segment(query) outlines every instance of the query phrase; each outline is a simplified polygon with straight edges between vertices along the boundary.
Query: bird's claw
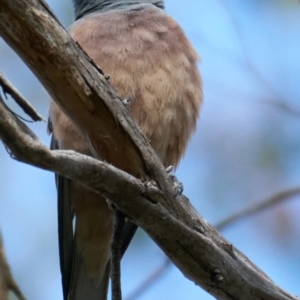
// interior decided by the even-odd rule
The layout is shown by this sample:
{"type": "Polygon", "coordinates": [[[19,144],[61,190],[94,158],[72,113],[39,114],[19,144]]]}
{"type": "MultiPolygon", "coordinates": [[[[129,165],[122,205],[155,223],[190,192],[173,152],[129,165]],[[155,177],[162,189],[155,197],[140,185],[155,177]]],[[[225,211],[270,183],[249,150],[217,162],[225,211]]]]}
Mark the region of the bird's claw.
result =
{"type": "Polygon", "coordinates": [[[148,180],[145,184],[148,191],[158,192],[157,191],[159,190],[158,185],[154,180],[148,180]]]}
{"type": "Polygon", "coordinates": [[[173,184],[174,192],[174,196],[176,197],[182,194],[184,189],[184,188],[183,184],[179,181],[178,180],[176,176],[172,175],[170,175],[170,178],[173,184]]]}
{"type": "MultiPolygon", "coordinates": [[[[170,166],[166,168],[166,171],[168,175],[172,182],[174,191],[174,198],[175,198],[180,195],[181,195],[184,189],[183,184],[179,181],[178,180],[176,176],[170,173],[173,171],[173,166],[170,166]]],[[[148,192],[155,194],[156,194],[161,191],[160,190],[157,183],[153,180],[147,180],[149,181],[145,182],[145,186],[148,192]]]]}
{"type": "Polygon", "coordinates": [[[174,192],[174,197],[176,197],[182,194],[184,189],[184,188],[183,184],[179,181],[175,175],[171,174],[171,173],[173,170],[173,166],[170,166],[166,168],[166,172],[168,173],[169,177],[171,180],[173,184],[174,192]]]}

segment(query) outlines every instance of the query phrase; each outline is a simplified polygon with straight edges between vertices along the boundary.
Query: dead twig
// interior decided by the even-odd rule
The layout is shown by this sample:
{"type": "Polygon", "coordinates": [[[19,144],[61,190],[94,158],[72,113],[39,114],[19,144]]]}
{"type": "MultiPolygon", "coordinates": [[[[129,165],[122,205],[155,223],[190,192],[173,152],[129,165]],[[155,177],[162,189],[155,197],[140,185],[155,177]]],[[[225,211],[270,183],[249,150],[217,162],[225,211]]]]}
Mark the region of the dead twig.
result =
{"type": "Polygon", "coordinates": [[[7,262],[5,255],[2,236],[0,232],[0,296],[1,300],[5,300],[8,299],[8,293],[10,289],[17,296],[19,300],[26,300],[25,296],[22,293],[20,289],[14,280],[11,273],[10,268],[7,262]]]}
{"type": "Polygon", "coordinates": [[[26,99],[9,81],[0,70],[0,85],[2,88],[4,94],[6,97],[6,94],[10,94],[11,96],[16,102],[23,110],[26,114],[30,116],[33,121],[45,121],[45,120],[34,108],[26,99]]]}
{"type": "Polygon", "coordinates": [[[297,187],[289,189],[282,191],[281,191],[273,195],[272,195],[266,199],[255,203],[244,209],[232,215],[220,222],[215,225],[215,228],[219,230],[224,230],[225,227],[227,227],[237,221],[245,218],[257,213],[261,212],[266,209],[278,204],[290,198],[300,194],[300,187],[297,187]]]}
{"type": "Polygon", "coordinates": [[[122,232],[124,227],[125,221],[124,214],[120,211],[116,209],[114,219],[114,231],[113,238],[111,242],[111,282],[112,300],[122,300],[121,279],[121,269],[120,265],[122,254],[121,255],[122,243],[122,232]]]}
{"type": "Polygon", "coordinates": [[[172,263],[168,257],[166,257],[162,265],[158,268],[149,276],[130,294],[126,298],[126,300],[134,300],[141,296],[143,294],[166,272],[172,265],[172,263]]]}

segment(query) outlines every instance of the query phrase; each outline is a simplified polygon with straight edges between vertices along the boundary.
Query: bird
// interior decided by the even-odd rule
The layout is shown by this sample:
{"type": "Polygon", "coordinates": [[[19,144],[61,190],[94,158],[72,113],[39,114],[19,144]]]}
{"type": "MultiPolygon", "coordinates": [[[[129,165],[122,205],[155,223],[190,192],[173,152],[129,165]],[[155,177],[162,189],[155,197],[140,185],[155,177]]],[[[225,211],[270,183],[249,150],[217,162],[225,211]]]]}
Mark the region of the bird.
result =
{"type": "MultiPolygon", "coordinates": [[[[202,81],[198,68],[199,56],[176,21],[166,13],[163,0],[73,0],[73,6],[75,19],[69,30],[70,35],[102,70],[105,74],[109,74],[110,82],[122,99],[131,99],[129,112],[147,138],[165,168],[172,166],[176,168],[186,149],[192,134],[195,130],[203,100],[202,81]]],[[[105,198],[76,182],[60,176],[56,176],[58,200],[58,214],[60,265],[62,276],[63,294],[64,300],[106,300],[110,273],[110,242],[112,237],[114,212],[109,206],[105,198]]],[[[77,128],[52,99],[49,108],[49,127],[52,133],[51,149],[70,149],[86,155],[93,156],[84,138],[77,128]]],[[[135,224],[128,222],[123,232],[122,245],[122,255],[125,251],[137,228],[135,224]]],[[[104,152],[101,160],[106,160],[104,152]]],[[[110,163],[114,163],[112,157],[110,163]]]]}

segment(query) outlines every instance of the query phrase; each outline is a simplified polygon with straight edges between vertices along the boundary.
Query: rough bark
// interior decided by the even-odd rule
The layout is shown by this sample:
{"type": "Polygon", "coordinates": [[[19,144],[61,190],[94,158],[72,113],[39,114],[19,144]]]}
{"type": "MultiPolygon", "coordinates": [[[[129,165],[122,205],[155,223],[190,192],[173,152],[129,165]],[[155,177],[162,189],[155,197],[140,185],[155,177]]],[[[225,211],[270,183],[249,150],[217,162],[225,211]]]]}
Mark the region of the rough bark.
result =
{"type": "Polygon", "coordinates": [[[297,299],[278,287],[258,268],[228,242],[196,212],[186,197],[182,196],[175,198],[172,184],[166,172],[147,141],[131,118],[122,102],[101,71],[71,38],[43,1],[35,0],[0,0],[0,35],[20,56],[36,75],[53,98],[84,134],[94,155],[98,157],[99,145],[117,153],[121,159],[115,167],[103,162],[69,151],[50,151],[43,145],[6,109],[4,104],[0,100],[0,137],[17,159],[79,181],[108,198],[125,214],[148,233],[183,273],[188,278],[219,299],[279,299],[297,299]],[[151,185],[152,179],[157,185],[151,185]]]}

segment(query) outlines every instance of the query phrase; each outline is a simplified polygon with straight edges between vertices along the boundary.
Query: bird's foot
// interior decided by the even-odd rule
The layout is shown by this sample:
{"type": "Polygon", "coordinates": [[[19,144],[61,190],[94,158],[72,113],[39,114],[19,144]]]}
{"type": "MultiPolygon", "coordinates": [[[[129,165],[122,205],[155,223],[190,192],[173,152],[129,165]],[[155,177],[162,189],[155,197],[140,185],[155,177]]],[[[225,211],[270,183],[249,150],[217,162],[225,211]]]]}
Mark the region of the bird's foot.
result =
{"type": "MultiPolygon", "coordinates": [[[[166,171],[173,185],[174,191],[174,198],[175,198],[180,195],[181,195],[184,189],[183,184],[179,181],[178,180],[176,176],[170,173],[173,171],[173,166],[170,166],[166,168],[166,171]]],[[[158,196],[159,198],[161,195],[161,191],[157,183],[153,180],[149,180],[145,182],[145,187],[148,194],[152,194],[154,196],[152,200],[154,203],[153,199],[158,196]]]]}
{"type": "Polygon", "coordinates": [[[145,186],[148,192],[155,194],[155,193],[159,193],[160,190],[159,189],[158,185],[155,181],[150,179],[151,180],[149,180],[145,182],[145,186]]]}
{"type": "Polygon", "coordinates": [[[171,180],[173,184],[174,192],[174,197],[181,195],[184,189],[184,188],[183,184],[179,181],[175,175],[171,174],[171,173],[173,170],[173,166],[170,166],[166,168],[166,172],[168,173],[169,177],[171,180]]]}

